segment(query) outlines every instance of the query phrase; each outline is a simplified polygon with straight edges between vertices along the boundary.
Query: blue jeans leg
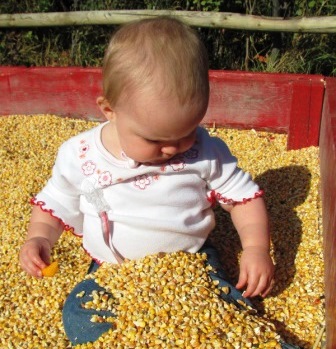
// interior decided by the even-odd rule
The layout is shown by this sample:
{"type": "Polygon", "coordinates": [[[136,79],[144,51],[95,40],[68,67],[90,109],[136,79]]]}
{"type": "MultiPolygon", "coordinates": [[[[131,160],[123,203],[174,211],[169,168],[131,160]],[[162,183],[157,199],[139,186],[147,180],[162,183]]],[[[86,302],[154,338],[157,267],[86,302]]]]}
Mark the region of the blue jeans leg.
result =
{"type": "Polygon", "coordinates": [[[218,286],[219,288],[223,287],[227,287],[229,291],[228,295],[223,292],[221,294],[221,298],[225,300],[226,302],[230,303],[234,303],[239,309],[243,306],[236,301],[239,300],[252,307],[253,306],[249,299],[242,296],[242,293],[231,284],[227,275],[221,265],[219,257],[218,252],[213,246],[206,244],[198,251],[201,253],[207,253],[207,264],[212,266],[213,270],[209,272],[209,275],[212,280],[216,280],[219,282],[218,286]]]}
{"type": "MultiPolygon", "coordinates": [[[[91,322],[92,315],[105,316],[109,317],[114,315],[113,313],[106,311],[97,311],[93,309],[85,309],[81,305],[93,299],[90,296],[94,290],[107,292],[93,280],[89,279],[81,282],[72,290],[65,302],[63,309],[62,315],[64,328],[67,336],[73,345],[96,341],[101,335],[109,330],[113,324],[104,322],[103,323],[91,322]],[[83,297],[78,297],[77,294],[84,291],[85,293],[83,297]]],[[[93,263],[88,271],[91,272],[97,269],[98,265],[93,263]]]]}

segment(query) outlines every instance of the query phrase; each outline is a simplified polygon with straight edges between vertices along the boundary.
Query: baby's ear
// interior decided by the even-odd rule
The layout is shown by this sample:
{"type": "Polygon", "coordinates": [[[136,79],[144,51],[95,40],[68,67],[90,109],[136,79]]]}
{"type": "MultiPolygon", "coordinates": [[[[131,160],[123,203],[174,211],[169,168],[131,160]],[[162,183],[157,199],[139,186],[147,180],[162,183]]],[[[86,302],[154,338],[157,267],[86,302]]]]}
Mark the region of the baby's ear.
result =
{"type": "Polygon", "coordinates": [[[106,118],[107,120],[111,120],[114,116],[114,112],[110,104],[106,99],[105,97],[101,96],[99,96],[96,101],[97,104],[99,108],[106,118]]]}

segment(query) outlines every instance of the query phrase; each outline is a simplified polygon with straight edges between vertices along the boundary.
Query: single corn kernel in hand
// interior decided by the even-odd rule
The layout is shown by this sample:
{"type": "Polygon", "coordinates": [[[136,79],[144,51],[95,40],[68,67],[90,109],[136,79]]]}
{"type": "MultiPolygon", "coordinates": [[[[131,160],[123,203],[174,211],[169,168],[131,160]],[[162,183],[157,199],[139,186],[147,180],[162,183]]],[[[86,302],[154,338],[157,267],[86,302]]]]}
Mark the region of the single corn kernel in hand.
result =
{"type": "Polygon", "coordinates": [[[58,267],[58,263],[59,262],[55,261],[48,266],[42,269],[42,275],[46,277],[53,277],[57,272],[59,268],[58,267]]]}

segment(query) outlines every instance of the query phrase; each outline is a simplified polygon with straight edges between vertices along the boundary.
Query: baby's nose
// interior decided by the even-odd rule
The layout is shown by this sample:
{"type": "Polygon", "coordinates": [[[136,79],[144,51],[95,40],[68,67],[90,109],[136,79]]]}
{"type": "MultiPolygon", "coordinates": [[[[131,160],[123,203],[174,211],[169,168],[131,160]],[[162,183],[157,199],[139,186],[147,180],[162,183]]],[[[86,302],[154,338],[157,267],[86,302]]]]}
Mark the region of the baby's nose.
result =
{"type": "Polygon", "coordinates": [[[179,154],[179,143],[174,143],[176,144],[172,144],[166,145],[161,148],[161,152],[166,155],[172,156],[177,154],[178,152],[179,154]]]}

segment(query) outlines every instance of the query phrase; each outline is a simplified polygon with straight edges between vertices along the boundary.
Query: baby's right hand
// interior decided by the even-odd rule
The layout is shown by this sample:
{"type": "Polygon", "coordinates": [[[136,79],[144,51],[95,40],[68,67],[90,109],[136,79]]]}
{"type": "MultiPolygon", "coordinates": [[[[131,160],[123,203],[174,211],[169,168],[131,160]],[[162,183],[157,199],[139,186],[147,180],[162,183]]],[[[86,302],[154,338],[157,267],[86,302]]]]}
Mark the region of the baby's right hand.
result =
{"type": "Polygon", "coordinates": [[[21,249],[19,258],[21,267],[29,274],[35,277],[42,278],[42,269],[49,265],[50,261],[51,247],[50,243],[47,238],[41,237],[34,237],[27,240],[24,244],[21,249]]]}

